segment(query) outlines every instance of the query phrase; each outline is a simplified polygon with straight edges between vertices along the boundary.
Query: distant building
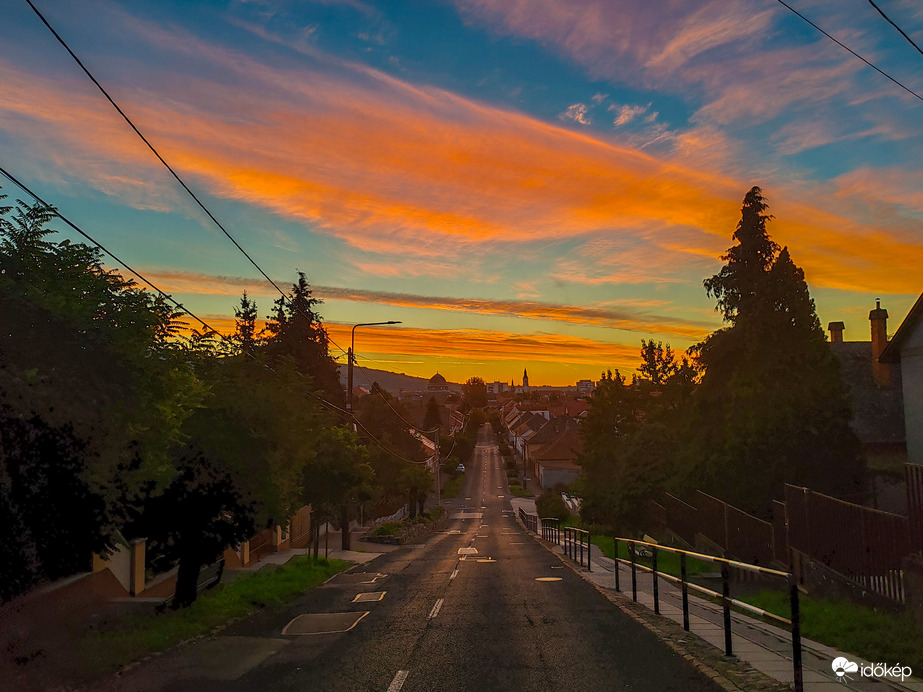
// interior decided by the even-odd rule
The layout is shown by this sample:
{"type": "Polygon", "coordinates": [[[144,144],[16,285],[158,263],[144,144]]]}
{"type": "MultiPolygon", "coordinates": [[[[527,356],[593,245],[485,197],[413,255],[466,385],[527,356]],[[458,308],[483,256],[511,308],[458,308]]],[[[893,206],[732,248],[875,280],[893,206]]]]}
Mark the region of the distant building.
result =
{"type": "Polygon", "coordinates": [[[492,382],[486,383],[487,393],[489,399],[495,399],[497,395],[508,391],[508,385],[504,382],[496,381],[492,382]]]}
{"type": "Polygon", "coordinates": [[[449,388],[447,380],[442,375],[437,372],[429,381],[427,388],[427,392],[448,392],[449,388]]]}
{"type": "Polygon", "coordinates": [[[593,380],[578,380],[576,385],[578,396],[588,396],[594,392],[596,386],[593,380]]]}
{"type": "Polygon", "coordinates": [[[522,386],[523,392],[527,392],[529,389],[529,380],[528,376],[527,371],[528,370],[524,369],[523,378],[523,382],[522,386]]]}

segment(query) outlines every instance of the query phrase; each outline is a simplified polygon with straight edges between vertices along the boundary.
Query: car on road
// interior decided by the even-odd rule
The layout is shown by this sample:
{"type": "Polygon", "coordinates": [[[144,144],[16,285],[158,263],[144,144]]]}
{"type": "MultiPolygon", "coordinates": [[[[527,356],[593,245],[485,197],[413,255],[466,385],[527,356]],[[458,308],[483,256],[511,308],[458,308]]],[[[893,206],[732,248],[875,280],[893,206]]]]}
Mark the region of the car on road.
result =
{"type": "Polygon", "coordinates": [[[460,473],[464,473],[465,471],[465,467],[463,463],[459,463],[456,468],[456,471],[460,473]]]}

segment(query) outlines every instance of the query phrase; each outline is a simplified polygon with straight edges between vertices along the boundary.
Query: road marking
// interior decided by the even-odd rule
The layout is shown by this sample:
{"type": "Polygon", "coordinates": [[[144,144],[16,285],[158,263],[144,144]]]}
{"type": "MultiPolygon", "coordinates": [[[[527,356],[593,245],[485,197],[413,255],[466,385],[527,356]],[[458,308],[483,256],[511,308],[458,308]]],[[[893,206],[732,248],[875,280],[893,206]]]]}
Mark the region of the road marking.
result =
{"type": "Polygon", "coordinates": [[[358,612],[330,613],[306,614],[300,615],[291,620],[282,630],[281,635],[310,635],[348,632],[355,627],[358,622],[368,615],[370,611],[358,612]]]}
{"type": "Polygon", "coordinates": [[[476,562],[481,563],[492,563],[497,562],[497,560],[490,557],[486,558],[480,558],[476,560],[476,562]]]}
{"type": "Polygon", "coordinates": [[[539,577],[534,580],[540,582],[551,582],[562,581],[562,577],[539,577]]]}
{"type": "Polygon", "coordinates": [[[381,592],[365,592],[357,594],[352,603],[373,602],[382,601],[387,591],[383,591],[381,592]]]}
{"type": "Polygon", "coordinates": [[[454,580],[457,577],[458,573],[458,568],[456,567],[450,576],[450,580],[454,580]]]}
{"type": "Polygon", "coordinates": [[[399,670],[392,681],[387,690],[387,692],[399,692],[410,672],[406,670],[399,670]]]}
{"type": "Polygon", "coordinates": [[[465,556],[466,555],[474,555],[478,554],[478,550],[473,547],[463,547],[458,549],[457,554],[465,556]]]}
{"type": "Polygon", "coordinates": [[[437,616],[443,604],[444,599],[438,599],[434,605],[428,616],[428,619],[432,619],[437,616]]]}

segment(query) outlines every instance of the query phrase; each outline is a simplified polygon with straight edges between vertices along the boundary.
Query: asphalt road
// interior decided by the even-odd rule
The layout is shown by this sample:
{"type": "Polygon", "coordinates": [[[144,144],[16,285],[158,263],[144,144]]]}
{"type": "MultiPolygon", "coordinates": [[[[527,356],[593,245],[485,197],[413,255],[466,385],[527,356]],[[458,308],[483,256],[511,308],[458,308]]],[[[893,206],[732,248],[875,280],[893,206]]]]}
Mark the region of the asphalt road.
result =
{"type": "Polygon", "coordinates": [[[513,517],[499,452],[485,425],[467,472],[465,489],[450,506],[449,528],[421,545],[406,546],[353,570],[364,576],[342,576],[313,591],[282,612],[264,612],[235,625],[217,637],[186,646],[139,666],[120,681],[118,689],[191,691],[286,690],[462,691],[475,690],[715,690],[720,689],[569,569],[521,529],[513,517]],[[302,614],[368,613],[347,632],[297,635],[282,630],[302,614]],[[358,594],[385,591],[380,601],[353,603],[358,594]]]}

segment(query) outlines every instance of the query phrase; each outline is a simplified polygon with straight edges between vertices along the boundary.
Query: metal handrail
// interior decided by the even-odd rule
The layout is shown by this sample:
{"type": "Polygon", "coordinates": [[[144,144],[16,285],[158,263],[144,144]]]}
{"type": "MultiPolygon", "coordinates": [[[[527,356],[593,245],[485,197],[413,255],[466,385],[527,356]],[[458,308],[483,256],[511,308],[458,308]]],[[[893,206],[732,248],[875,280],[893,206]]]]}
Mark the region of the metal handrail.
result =
{"type": "Polygon", "coordinates": [[[689,632],[688,587],[708,595],[720,598],[722,603],[725,639],[725,652],[727,656],[733,656],[730,607],[734,606],[790,626],[792,638],[794,689],[798,692],[803,692],[803,675],[799,596],[797,582],[792,573],[772,569],[728,559],[665,546],[641,540],[614,537],[615,572],[615,590],[620,591],[619,563],[630,564],[632,587],[632,598],[637,603],[637,569],[652,572],[654,608],[655,613],[659,613],[659,577],[681,585],[682,595],[683,629],[689,632]],[[784,578],[788,580],[791,619],[786,619],[730,597],[730,567],[784,578]],[[689,582],[686,567],[687,556],[721,565],[722,594],[689,582]],[[680,579],[657,570],[657,559],[660,550],[680,555],[680,579]],[[637,564],[635,546],[645,546],[651,549],[652,567],[637,564]],[[619,558],[619,542],[627,543],[629,559],[619,558]]]}

